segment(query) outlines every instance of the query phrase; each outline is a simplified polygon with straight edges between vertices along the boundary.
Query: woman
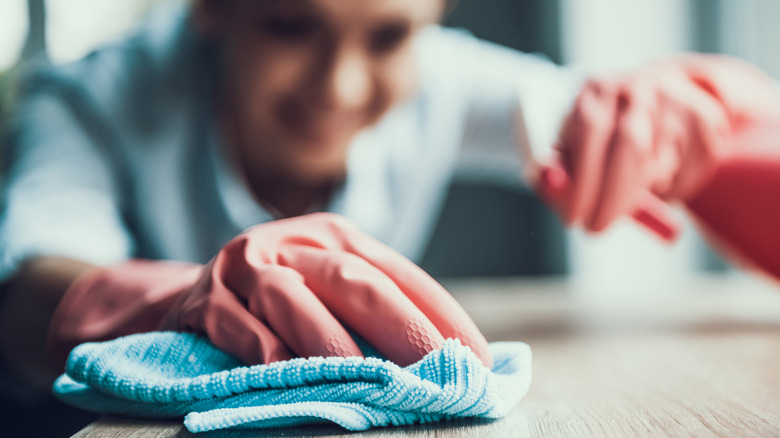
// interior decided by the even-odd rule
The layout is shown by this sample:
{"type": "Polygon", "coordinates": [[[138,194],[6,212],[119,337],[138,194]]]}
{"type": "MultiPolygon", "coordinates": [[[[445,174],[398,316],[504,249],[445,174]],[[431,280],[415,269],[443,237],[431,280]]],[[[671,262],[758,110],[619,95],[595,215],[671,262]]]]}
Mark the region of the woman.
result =
{"type": "Polygon", "coordinates": [[[9,369],[44,388],[60,370],[68,349],[78,343],[156,329],[196,330],[248,364],[312,355],[361,355],[352,335],[360,336],[402,365],[416,360],[449,337],[461,338],[489,366],[491,359],[480,331],[447,292],[405,258],[418,256],[435,216],[461,143],[483,139],[488,134],[468,127],[487,125],[492,145],[514,143],[515,109],[522,104],[530,136],[538,143],[553,143],[564,114],[570,112],[559,138],[563,167],[572,185],[547,188],[567,221],[598,230],[635,207],[639,194],[649,190],[670,200],[688,198],[708,182],[732,125],[775,116],[780,106],[769,81],[749,66],[732,60],[696,57],[667,61],[624,77],[589,80],[575,101],[582,79],[545,62],[432,26],[446,8],[444,0],[264,0],[195,0],[188,13],[161,13],[134,37],[69,66],[35,72],[22,84],[9,140],[12,158],[4,200],[2,274],[9,284],[3,316],[3,351],[9,369]],[[729,87],[747,80],[752,84],[747,93],[728,94],[729,87]],[[43,352],[47,335],[51,359],[43,352]]]}

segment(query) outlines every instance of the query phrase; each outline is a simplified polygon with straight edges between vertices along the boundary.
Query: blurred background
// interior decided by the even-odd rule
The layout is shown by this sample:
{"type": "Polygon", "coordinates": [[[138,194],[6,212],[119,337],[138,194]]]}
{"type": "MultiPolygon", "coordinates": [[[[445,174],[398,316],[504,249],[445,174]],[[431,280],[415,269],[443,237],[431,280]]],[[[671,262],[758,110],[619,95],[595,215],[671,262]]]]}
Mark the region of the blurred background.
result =
{"type": "MultiPolygon", "coordinates": [[[[640,293],[642,288],[658,291],[659,282],[674,282],[693,273],[730,270],[695,233],[690,224],[686,224],[683,239],[673,246],[665,244],[627,220],[600,236],[588,236],[576,231],[564,231],[551,212],[547,211],[519,181],[513,166],[478,172],[465,159],[454,180],[441,220],[422,263],[435,277],[480,276],[549,276],[566,275],[594,294],[617,294],[628,286],[640,293]]],[[[541,54],[555,62],[597,72],[633,67],[663,55],[687,51],[726,52],[756,63],[776,78],[780,78],[780,52],[772,43],[780,40],[780,29],[775,23],[780,14],[780,2],[773,0],[519,0],[460,0],[446,19],[446,24],[467,29],[476,35],[523,51],[541,54]]],[[[1,0],[0,11],[0,102],[6,102],[8,74],[21,59],[47,55],[56,64],[80,58],[95,48],[130,31],[159,0],[1,0]]]]}

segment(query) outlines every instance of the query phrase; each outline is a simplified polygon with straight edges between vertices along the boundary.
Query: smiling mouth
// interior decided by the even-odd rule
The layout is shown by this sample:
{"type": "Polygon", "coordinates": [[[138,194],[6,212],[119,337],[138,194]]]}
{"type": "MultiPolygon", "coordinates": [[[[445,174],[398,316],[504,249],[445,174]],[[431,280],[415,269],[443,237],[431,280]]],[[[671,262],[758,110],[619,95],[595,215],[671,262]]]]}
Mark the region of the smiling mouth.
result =
{"type": "Polygon", "coordinates": [[[278,113],[280,121],[287,131],[294,136],[311,143],[326,144],[347,140],[357,132],[361,126],[356,122],[355,117],[325,113],[314,114],[288,104],[281,107],[278,113]]]}

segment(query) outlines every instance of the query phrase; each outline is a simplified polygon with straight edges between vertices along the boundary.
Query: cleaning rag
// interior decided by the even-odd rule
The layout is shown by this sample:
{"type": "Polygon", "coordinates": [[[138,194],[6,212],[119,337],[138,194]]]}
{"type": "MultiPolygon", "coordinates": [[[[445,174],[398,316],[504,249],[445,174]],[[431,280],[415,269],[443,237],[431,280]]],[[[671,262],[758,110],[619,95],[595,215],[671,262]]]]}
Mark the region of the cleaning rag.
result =
{"type": "Polygon", "coordinates": [[[374,357],[322,357],[300,358],[264,365],[244,366],[234,358],[218,349],[205,338],[191,333],[153,332],[128,336],[105,342],[81,344],[71,352],[63,375],[58,378],[53,387],[54,394],[65,403],[94,412],[152,418],[184,417],[184,424],[190,432],[199,432],[231,428],[264,428],[292,426],[330,421],[350,430],[364,430],[370,427],[432,422],[461,417],[501,418],[527,394],[531,379],[531,351],[527,344],[516,342],[492,343],[490,347],[495,360],[492,370],[485,367],[469,348],[451,339],[416,363],[405,367],[374,357]]]}

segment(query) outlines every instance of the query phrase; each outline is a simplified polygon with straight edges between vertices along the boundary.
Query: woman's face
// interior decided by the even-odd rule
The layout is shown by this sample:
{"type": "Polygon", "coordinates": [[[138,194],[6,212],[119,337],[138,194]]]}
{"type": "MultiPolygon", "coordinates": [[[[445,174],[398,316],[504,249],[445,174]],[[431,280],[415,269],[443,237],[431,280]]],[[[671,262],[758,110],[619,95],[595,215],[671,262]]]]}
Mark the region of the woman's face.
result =
{"type": "Polygon", "coordinates": [[[347,148],[350,142],[360,130],[375,123],[390,109],[410,97],[417,85],[417,68],[412,48],[412,37],[423,27],[438,20],[443,8],[443,0],[224,0],[217,6],[204,0],[200,6],[213,5],[200,15],[211,16],[213,30],[224,44],[225,66],[222,117],[230,138],[247,170],[305,185],[327,184],[342,179],[345,173],[347,148]]]}

